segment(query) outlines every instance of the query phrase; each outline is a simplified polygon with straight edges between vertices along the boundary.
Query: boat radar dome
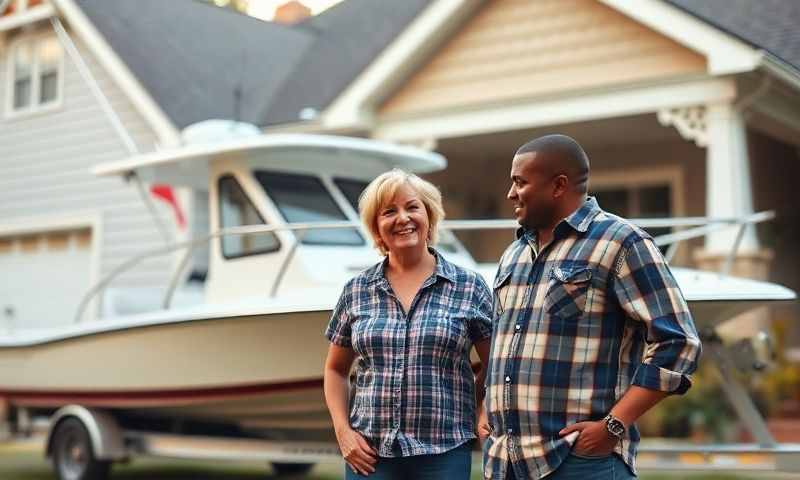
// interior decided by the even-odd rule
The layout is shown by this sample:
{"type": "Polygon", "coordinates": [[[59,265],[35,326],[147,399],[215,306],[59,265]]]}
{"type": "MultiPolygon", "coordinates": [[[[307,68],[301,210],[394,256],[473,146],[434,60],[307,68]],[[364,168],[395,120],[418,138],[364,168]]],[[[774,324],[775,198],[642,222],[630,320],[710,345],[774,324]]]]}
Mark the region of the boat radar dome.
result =
{"type": "Polygon", "coordinates": [[[210,119],[187,126],[181,132],[181,138],[184,145],[214,143],[224,141],[259,136],[262,132],[258,127],[249,123],[218,119],[210,119]]]}

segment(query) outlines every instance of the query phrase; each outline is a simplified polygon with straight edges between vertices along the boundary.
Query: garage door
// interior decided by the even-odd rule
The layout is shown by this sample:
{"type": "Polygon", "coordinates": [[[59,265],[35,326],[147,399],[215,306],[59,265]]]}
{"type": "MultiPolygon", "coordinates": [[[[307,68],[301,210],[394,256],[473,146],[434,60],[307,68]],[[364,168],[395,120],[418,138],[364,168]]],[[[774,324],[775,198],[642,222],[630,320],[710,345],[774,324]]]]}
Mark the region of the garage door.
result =
{"type": "Polygon", "coordinates": [[[76,310],[82,296],[89,287],[91,268],[91,229],[83,229],[40,232],[14,236],[0,236],[0,331],[6,332],[31,328],[40,328],[73,322],[76,310]]]}

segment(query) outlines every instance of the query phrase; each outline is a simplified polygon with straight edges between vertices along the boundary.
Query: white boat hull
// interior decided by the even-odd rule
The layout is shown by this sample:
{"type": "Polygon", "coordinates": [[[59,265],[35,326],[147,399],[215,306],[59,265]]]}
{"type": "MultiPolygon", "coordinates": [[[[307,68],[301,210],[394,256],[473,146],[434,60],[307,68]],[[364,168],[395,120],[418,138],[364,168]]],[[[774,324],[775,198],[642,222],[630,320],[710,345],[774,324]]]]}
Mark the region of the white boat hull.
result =
{"type": "Polygon", "coordinates": [[[173,418],[189,418],[230,423],[249,430],[292,429],[328,429],[330,424],[322,392],[322,371],[328,344],[323,334],[330,316],[329,310],[291,313],[276,313],[153,324],[99,332],[29,345],[0,348],[0,395],[16,406],[52,409],[71,404],[129,411],[137,414],[173,418]]]}

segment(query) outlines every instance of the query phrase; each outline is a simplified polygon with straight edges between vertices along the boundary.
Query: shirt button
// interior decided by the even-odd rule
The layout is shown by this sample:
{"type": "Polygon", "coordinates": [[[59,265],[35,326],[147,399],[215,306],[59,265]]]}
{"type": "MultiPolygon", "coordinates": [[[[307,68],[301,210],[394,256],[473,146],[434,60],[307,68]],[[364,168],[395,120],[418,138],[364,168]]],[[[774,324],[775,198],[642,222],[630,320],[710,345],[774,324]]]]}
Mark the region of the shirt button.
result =
{"type": "Polygon", "coordinates": [[[506,382],[509,383],[511,382],[511,378],[510,376],[506,376],[505,379],[506,382]]]}

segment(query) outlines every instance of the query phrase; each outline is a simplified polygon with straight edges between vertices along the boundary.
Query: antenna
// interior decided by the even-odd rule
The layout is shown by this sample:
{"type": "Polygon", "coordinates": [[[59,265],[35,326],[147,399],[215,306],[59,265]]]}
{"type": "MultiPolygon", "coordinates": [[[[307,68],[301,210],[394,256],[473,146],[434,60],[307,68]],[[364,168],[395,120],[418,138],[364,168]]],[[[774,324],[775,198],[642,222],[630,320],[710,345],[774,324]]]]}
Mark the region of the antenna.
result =
{"type": "Polygon", "coordinates": [[[243,49],[242,56],[242,67],[240,71],[239,80],[233,90],[234,100],[234,107],[233,118],[237,124],[241,121],[241,107],[243,95],[243,86],[245,77],[245,73],[247,69],[247,51],[243,49]]]}

